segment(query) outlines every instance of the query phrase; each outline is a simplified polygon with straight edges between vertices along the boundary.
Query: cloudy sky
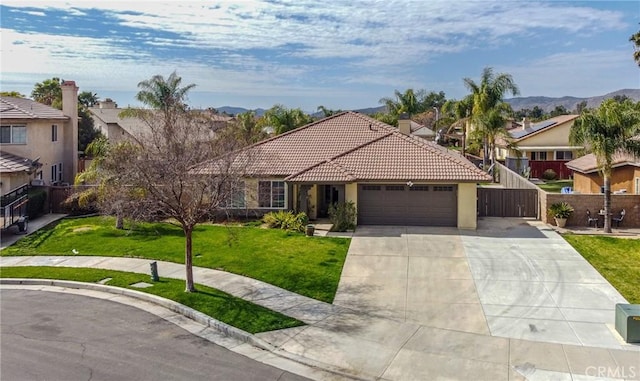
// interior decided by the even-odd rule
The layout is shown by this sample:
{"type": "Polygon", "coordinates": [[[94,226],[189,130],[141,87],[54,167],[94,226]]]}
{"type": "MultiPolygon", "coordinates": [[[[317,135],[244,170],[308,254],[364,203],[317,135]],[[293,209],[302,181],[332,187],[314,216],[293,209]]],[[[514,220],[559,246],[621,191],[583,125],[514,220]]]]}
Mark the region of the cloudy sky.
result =
{"type": "Polygon", "coordinates": [[[444,91],[448,98],[459,98],[467,94],[461,78],[478,79],[484,66],[512,74],[523,96],[594,96],[625,88],[640,88],[640,70],[632,59],[633,47],[628,38],[639,29],[640,1],[475,1],[393,0],[375,1],[344,0],[321,1],[311,0],[137,1],[30,1],[3,0],[0,6],[1,58],[0,89],[29,95],[35,83],[54,76],[75,80],[81,90],[94,91],[102,98],[111,97],[122,106],[133,105],[137,83],[156,74],[168,75],[175,69],[185,82],[198,85],[188,96],[193,107],[239,106],[249,108],[268,108],[278,103],[312,112],[318,107],[349,109],[378,106],[380,98],[408,88],[444,91]]]}

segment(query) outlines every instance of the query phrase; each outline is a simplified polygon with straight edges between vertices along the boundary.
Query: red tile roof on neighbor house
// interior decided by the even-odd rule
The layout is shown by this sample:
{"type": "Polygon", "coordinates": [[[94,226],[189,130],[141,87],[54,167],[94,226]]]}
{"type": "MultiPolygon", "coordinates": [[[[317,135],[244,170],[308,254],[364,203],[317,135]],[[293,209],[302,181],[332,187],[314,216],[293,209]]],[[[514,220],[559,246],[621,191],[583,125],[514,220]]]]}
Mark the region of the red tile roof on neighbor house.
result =
{"type": "MultiPolygon", "coordinates": [[[[590,173],[598,171],[598,165],[596,157],[594,154],[588,154],[568,162],[565,165],[572,170],[583,173],[590,173]]],[[[613,168],[628,165],[640,167],[640,157],[635,157],[632,155],[625,153],[621,153],[613,156],[613,168]]]]}
{"type": "MultiPolygon", "coordinates": [[[[289,182],[339,182],[396,180],[407,181],[465,181],[474,182],[490,180],[490,177],[460,155],[430,142],[414,137],[402,135],[396,128],[359,113],[349,111],[334,115],[278,136],[265,140],[247,148],[244,152],[243,158],[251,163],[247,175],[258,177],[286,177],[289,182]]],[[[205,173],[214,169],[214,163],[199,168],[198,172],[205,173]]]]}
{"type": "Polygon", "coordinates": [[[66,120],[69,118],[64,115],[62,111],[29,99],[12,97],[0,96],[0,119],[17,119],[21,120],[28,119],[45,119],[66,120]]]}

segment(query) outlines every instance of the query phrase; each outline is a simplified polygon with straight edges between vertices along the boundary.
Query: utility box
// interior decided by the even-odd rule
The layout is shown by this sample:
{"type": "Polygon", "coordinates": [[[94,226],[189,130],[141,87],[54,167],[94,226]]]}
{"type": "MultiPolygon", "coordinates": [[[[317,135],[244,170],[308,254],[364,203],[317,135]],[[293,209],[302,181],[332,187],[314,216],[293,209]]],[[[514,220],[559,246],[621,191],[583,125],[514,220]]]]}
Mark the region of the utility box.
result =
{"type": "Polygon", "coordinates": [[[617,331],[627,343],[640,343],[640,304],[616,304],[615,317],[615,327],[617,331]]]}

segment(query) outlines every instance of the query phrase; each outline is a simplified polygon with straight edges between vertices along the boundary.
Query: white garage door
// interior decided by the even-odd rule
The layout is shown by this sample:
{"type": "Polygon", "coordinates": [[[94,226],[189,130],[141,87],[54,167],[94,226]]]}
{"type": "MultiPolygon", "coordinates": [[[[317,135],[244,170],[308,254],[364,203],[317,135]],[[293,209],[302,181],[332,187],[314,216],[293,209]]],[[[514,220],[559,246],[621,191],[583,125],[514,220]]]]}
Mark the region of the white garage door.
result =
{"type": "Polygon", "coordinates": [[[434,185],[420,185],[416,184],[410,187],[405,184],[358,184],[358,224],[367,225],[407,225],[430,226],[457,226],[457,185],[452,184],[434,185]]]}

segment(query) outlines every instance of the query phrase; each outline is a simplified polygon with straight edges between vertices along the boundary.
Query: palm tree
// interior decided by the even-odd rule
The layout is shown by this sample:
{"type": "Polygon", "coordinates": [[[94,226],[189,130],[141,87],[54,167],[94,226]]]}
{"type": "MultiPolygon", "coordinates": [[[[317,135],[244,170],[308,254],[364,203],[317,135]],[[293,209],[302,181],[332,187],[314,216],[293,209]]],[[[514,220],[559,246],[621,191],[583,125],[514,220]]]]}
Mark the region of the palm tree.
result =
{"type": "Polygon", "coordinates": [[[82,92],[78,94],[78,101],[79,105],[81,105],[86,108],[95,106],[98,102],[98,96],[97,94],[90,91],[82,91],[82,92]]]}
{"type": "Polygon", "coordinates": [[[271,109],[267,110],[260,121],[260,126],[265,128],[269,126],[273,128],[276,135],[292,130],[312,122],[311,117],[306,114],[300,109],[288,109],[282,105],[274,105],[271,109]]]}
{"type": "Polygon", "coordinates": [[[403,93],[397,90],[394,90],[395,98],[386,97],[380,99],[379,103],[384,104],[387,108],[387,112],[396,116],[403,113],[414,114],[421,111],[419,99],[420,93],[416,94],[413,89],[408,89],[403,93]]]}
{"type": "Polygon", "coordinates": [[[137,83],[140,90],[136,95],[136,99],[148,106],[154,109],[162,110],[166,116],[169,112],[177,110],[184,111],[187,107],[185,103],[187,92],[195,87],[195,83],[180,87],[182,79],[174,70],[166,79],[161,75],[155,75],[151,78],[137,83]]]}
{"type": "Polygon", "coordinates": [[[35,101],[55,108],[62,109],[62,94],[61,85],[62,81],[57,77],[52,77],[54,78],[44,80],[43,82],[35,84],[31,96],[35,101]]]}
{"type": "Polygon", "coordinates": [[[640,31],[638,31],[638,32],[632,35],[629,40],[630,41],[634,43],[634,47],[635,49],[634,54],[634,58],[638,65],[639,67],[640,65],[640,31]]]}
{"type": "Polygon", "coordinates": [[[233,128],[235,129],[235,133],[241,141],[247,144],[252,144],[262,139],[265,135],[258,125],[256,118],[255,111],[247,111],[247,112],[236,115],[236,120],[233,124],[233,128]]]}
{"type": "MultiPolygon", "coordinates": [[[[468,120],[472,110],[473,100],[472,95],[469,95],[461,100],[456,100],[454,99],[446,101],[442,107],[442,113],[446,115],[450,116],[450,120],[453,119],[452,126],[456,123],[461,123],[463,128],[461,145],[462,147],[462,155],[464,156],[466,152],[466,140],[468,120]]],[[[447,132],[451,134],[451,128],[450,126],[447,132]]]]}
{"type": "Polygon", "coordinates": [[[494,74],[492,67],[485,67],[479,84],[468,78],[464,78],[465,86],[470,90],[473,101],[471,116],[473,122],[475,126],[479,131],[478,133],[482,140],[484,149],[483,164],[486,167],[489,154],[489,133],[484,122],[491,119],[488,115],[493,110],[497,110],[503,113],[511,112],[511,108],[503,99],[505,94],[509,92],[515,96],[519,94],[519,90],[511,75],[503,73],[494,74]]]}
{"type": "Polygon", "coordinates": [[[586,109],[571,128],[570,137],[572,144],[585,146],[596,158],[600,174],[603,178],[604,188],[604,210],[605,214],[604,231],[611,234],[611,197],[610,186],[614,155],[622,153],[628,153],[640,157],[640,102],[635,104],[630,100],[619,102],[609,98],[596,109],[586,109]]]}

